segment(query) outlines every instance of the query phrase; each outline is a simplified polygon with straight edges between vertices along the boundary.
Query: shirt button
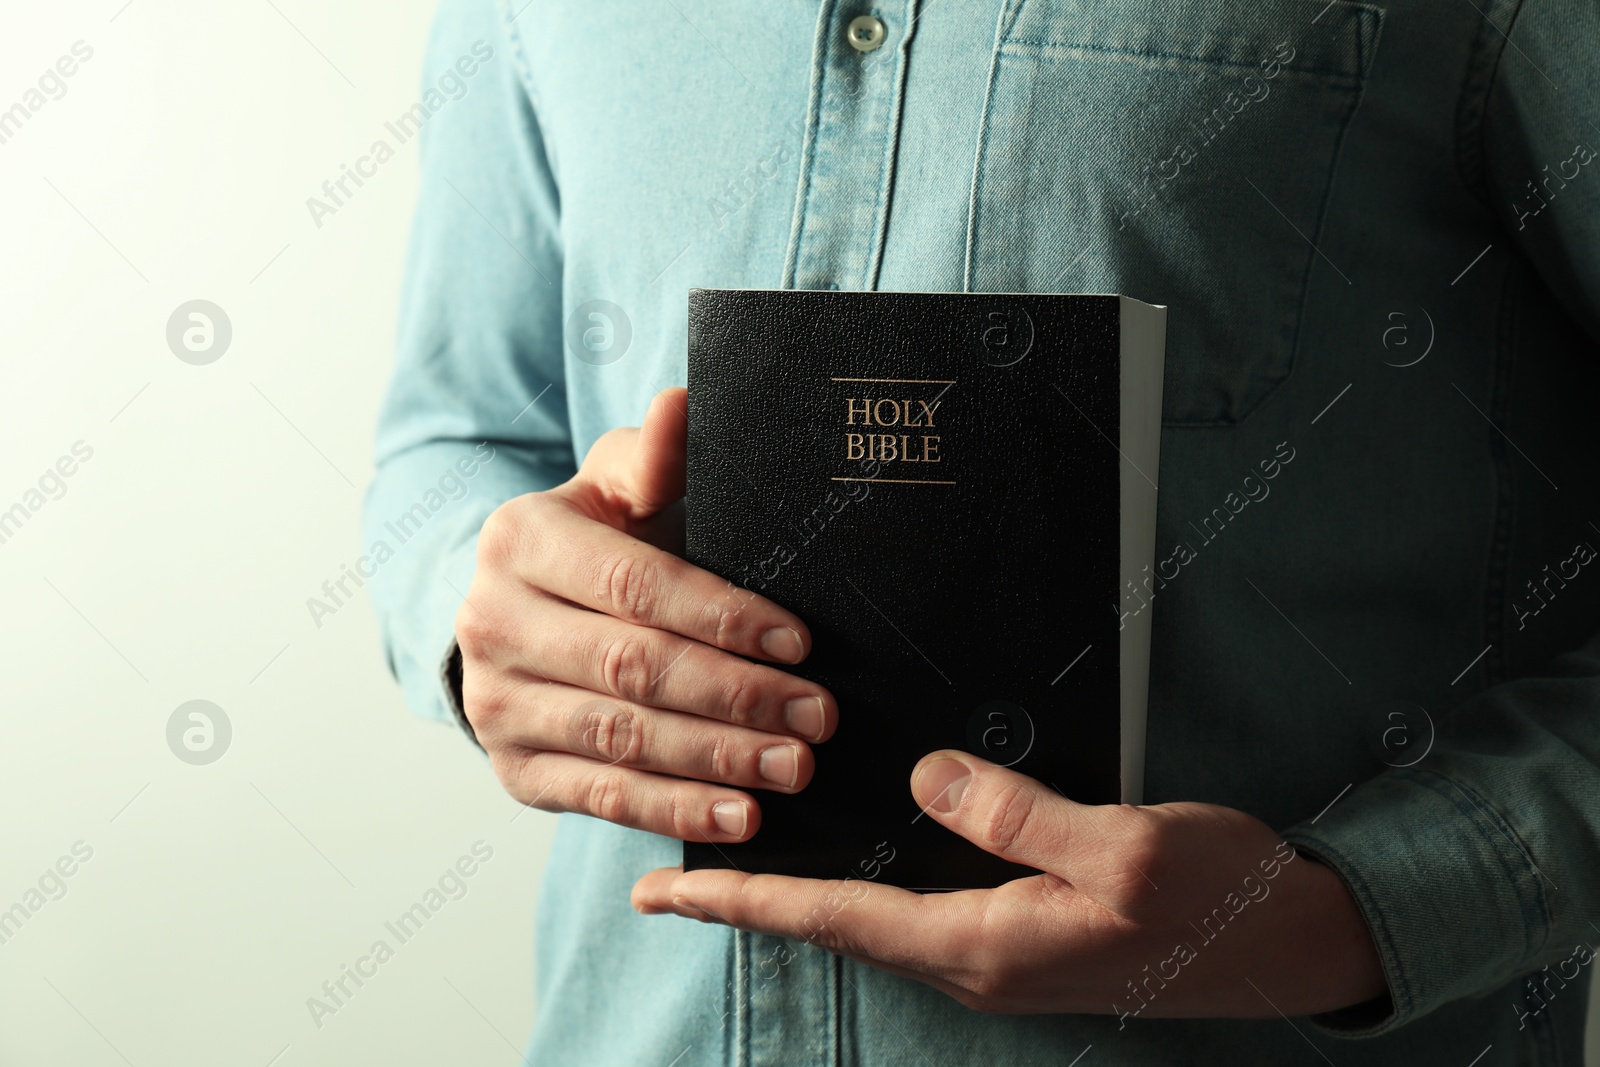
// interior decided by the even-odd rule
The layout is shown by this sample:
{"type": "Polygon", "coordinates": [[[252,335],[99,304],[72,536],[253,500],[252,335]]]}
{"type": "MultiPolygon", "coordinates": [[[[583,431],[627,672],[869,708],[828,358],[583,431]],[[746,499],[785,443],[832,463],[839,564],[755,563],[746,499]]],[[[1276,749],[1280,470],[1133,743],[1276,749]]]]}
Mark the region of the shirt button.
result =
{"type": "Polygon", "coordinates": [[[852,20],[847,27],[847,40],[854,49],[863,53],[873,51],[880,47],[886,35],[885,24],[879,19],[869,15],[863,15],[852,20]]]}

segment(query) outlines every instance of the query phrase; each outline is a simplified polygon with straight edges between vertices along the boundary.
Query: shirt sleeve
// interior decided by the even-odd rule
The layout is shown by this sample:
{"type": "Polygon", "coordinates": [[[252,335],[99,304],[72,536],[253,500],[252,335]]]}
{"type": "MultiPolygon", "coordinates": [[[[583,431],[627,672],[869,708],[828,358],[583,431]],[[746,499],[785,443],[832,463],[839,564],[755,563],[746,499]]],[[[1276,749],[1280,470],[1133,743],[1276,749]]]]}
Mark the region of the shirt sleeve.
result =
{"type": "MultiPolygon", "coordinates": [[[[1582,907],[1600,897],[1600,701],[1600,637],[1540,672],[1482,691],[1448,713],[1448,726],[1426,759],[1360,784],[1325,812],[1285,833],[1292,845],[1333,867],[1344,878],[1370,927],[1388,980],[1389,997],[1312,1020],[1330,1036],[1363,1037],[1384,1034],[1450,1001],[1492,990],[1572,955],[1600,937],[1582,907]]],[[[1593,57],[1600,52],[1600,8],[1556,0],[1491,5],[1480,39],[1489,43],[1463,102],[1463,171],[1504,227],[1494,245],[1522,256],[1588,336],[1600,338],[1600,158],[1593,150],[1600,142],[1600,91],[1593,77],[1593,57]]]]}
{"type": "Polygon", "coordinates": [[[381,411],[376,436],[376,474],[365,499],[363,573],[381,628],[386,658],[411,710],[428,719],[463,722],[447,691],[454,618],[473,577],[478,530],[489,513],[512,497],[553,487],[572,476],[574,464],[563,377],[559,196],[528,90],[510,12],[492,0],[444,0],[431,31],[420,101],[420,185],[403,284],[394,373],[381,411]]]}

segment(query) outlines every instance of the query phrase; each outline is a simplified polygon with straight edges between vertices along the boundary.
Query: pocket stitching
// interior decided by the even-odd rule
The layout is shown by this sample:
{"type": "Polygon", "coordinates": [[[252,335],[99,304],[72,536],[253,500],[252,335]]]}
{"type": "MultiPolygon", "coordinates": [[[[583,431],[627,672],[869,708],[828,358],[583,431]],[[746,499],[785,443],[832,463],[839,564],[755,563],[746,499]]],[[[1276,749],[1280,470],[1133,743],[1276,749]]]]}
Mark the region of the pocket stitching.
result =
{"type": "MultiPolygon", "coordinates": [[[[1282,375],[1272,381],[1260,395],[1235,417],[1221,416],[1206,418],[1162,419],[1162,426],[1192,428],[1242,425],[1292,379],[1300,362],[1302,337],[1310,292],[1310,278],[1320,252],[1316,242],[1322,237],[1337,171],[1347,133],[1364,96],[1368,67],[1364,65],[1362,75],[1350,88],[1350,102],[1335,127],[1337,134],[1327,167],[1327,180],[1323,186],[1300,277],[1299,291],[1287,357],[1282,375]]],[[[1368,33],[1358,33],[1359,46],[1364,47],[1368,33]]],[[[1368,13],[1363,10],[1363,30],[1368,28],[1368,13]]]]}
{"type": "MultiPolygon", "coordinates": [[[[1088,51],[1123,56],[1167,59],[1213,67],[1249,70],[1256,70],[1260,64],[1177,53],[1170,53],[1139,49],[1129,49],[1083,43],[1073,43],[1015,38],[1004,41],[999,49],[1003,53],[1015,46],[1031,46],[1046,54],[1039,57],[1058,61],[1047,54],[1051,51],[1088,51]]],[[[1365,79],[1364,69],[1365,65],[1359,54],[1363,35],[1358,34],[1358,65],[1362,70],[1356,72],[1315,67],[1283,65],[1282,72],[1314,76],[1325,79],[1335,79],[1349,88],[1360,88],[1365,79]]]]}
{"type": "Polygon", "coordinates": [[[1301,274],[1300,292],[1286,372],[1263,393],[1260,398],[1235,420],[1205,423],[1173,423],[1173,425],[1240,425],[1259,409],[1280,389],[1291,380],[1300,361],[1300,341],[1305,328],[1305,320],[1310,297],[1310,278],[1320,251],[1316,243],[1322,236],[1346,136],[1363,99],[1370,69],[1369,44],[1375,49],[1382,24],[1381,13],[1365,8],[1360,11],[1357,29],[1357,47],[1362,69],[1351,89],[1350,102],[1337,126],[1337,135],[1327,168],[1328,176],[1323,188],[1315,223],[1308,241],[1312,251],[1301,274]]]}
{"type": "MultiPolygon", "coordinates": [[[[1008,54],[1015,60],[1062,61],[1048,52],[1077,49],[1119,56],[1159,58],[1223,69],[1255,69],[1257,65],[1188,55],[1012,37],[1008,35],[1025,0],[1014,0],[1002,10],[985,87],[968,209],[968,221],[962,291],[970,291],[975,268],[985,160],[988,154],[993,96],[1002,58],[1008,54]]],[[[1312,241],[1321,236],[1344,143],[1350,125],[1362,101],[1383,23],[1383,9],[1364,4],[1351,5],[1356,54],[1355,70],[1334,71],[1321,68],[1284,66],[1284,72],[1316,77],[1329,86],[1349,94],[1349,102],[1335,128],[1337,133],[1318,207],[1312,241]]],[[[1292,378],[1298,364],[1311,275],[1317,255],[1314,243],[1307,252],[1300,277],[1299,294],[1283,373],[1235,417],[1225,414],[1210,417],[1162,419],[1163,427],[1192,428],[1242,425],[1292,378]]]]}

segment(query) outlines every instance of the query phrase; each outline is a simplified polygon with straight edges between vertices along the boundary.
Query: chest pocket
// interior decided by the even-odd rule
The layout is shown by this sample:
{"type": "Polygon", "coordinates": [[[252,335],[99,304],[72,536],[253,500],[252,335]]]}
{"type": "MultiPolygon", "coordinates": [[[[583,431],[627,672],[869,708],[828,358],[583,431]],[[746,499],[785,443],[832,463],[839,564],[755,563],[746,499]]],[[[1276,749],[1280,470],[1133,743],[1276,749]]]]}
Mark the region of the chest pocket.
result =
{"type": "Polygon", "coordinates": [[[1305,292],[1315,263],[1320,284],[1348,284],[1316,250],[1343,135],[1358,105],[1378,41],[1382,9],[1341,0],[1242,0],[1232,3],[1185,0],[1009,0],[1001,17],[974,173],[965,269],[968,289],[991,292],[1119,292],[1169,306],[1164,422],[1178,426],[1239,423],[1291,375],[1305,292]]]}

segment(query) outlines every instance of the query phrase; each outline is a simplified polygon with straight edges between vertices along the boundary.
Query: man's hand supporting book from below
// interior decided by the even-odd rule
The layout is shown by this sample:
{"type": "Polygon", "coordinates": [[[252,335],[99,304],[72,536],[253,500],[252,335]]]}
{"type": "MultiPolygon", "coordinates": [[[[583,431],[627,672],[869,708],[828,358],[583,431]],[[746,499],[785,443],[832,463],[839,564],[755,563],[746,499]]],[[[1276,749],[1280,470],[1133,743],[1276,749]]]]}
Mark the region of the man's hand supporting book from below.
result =
{"type": "MultiPolygon", "coordinates": [[[[658,869],[639,879],[631,902],[644,914],[673,914],[798,940],[933,986],[973,1009],[1015,1013],[1075,1012],[1150,1017],[1265,1017],[1331,1012],[1385,996],[1386,983],[1370,933],[1347,887],[1330,868],[1296,853],[1272,828],[1242,811],[1210,804],[1082,805],[1027,777],[964,752],[940,751],[917,764],[909,788],[927,816],[986,850],[1042,872],[992,889],[924,894],[863,880],[825,881],[721,870],[658,869]]],[[[747,788],[799,792],[816,768],[810,745],[832,735],[840,712],[825,689],[760,662],[799,664],[811,650],[805,622],[774,604],[680,559],[687,393],[675,388],[659,395],[640,428],[611,431],[596,444],[571,482],[508,502],[484,525],[475,580],[457,619],[466,715],[506,789],[520,802],[549,811],[575,812],[685,841],[746,841],[760,828],[760,806],[747,788]]]]}

